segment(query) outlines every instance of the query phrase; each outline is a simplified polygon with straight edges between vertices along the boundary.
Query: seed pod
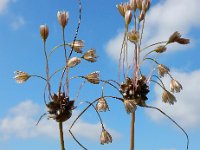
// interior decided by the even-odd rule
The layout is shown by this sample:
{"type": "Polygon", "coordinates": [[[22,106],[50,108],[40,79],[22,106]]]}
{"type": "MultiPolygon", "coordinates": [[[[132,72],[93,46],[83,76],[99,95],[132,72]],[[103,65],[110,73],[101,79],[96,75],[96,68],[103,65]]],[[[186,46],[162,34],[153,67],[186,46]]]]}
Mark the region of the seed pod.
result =
{"type": "Polygon", "coordinates": [[[69,13],[65,11],[58,11],[57,13],[57,17],[59,22],[63,29],[64,27],[65,29],[65,27],[68,22],[69,17],[69,13]]]}
{"type": "Polygon", "coordinates": [[[47,39],[49,34],[49,30],[47,25],[40,25],[40,34],[44,42],[45,40],[46,42],[46,38],[47,39]]]}
{"type": "Polygon", "coordinates": [[[80,63],[81,61],[81,59],[76,57],[72,57],[71,60],[70,58],[67,64],[67,67],[73,68],[74,67],[80,63]]]}

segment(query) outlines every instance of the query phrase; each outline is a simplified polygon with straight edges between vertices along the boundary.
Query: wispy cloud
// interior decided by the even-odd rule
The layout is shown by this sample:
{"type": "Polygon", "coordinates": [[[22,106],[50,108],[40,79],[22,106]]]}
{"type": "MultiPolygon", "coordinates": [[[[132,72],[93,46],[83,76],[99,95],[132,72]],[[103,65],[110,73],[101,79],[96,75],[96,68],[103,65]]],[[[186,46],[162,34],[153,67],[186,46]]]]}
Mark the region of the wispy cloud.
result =
{"type": "MultiPolygon", "coordinates": [[[[10,109],[6,117],[0,119],[0,134],[1,140],[7,140],[11,138],[24,138],[22,139],[39,137],[44,136],[42,137],[58,138],[59,136],[58,126],[56,122],[52,120],[43,119],[39,124],[38,126],[35,126],[36,123],[39,115],[40,109],[39,105],[29,100],[30,101],[25,101],[10,109]]],[[[89,123],[86,122],[80,119],[74,126],[72,129],[73,134],[90,140],[99,140],[99,136],[101,132],[101,128],[100,123],[93,124],[89,123]]],[[[79,112],[75,111],[73,116],[70,120],[65,123],[64,127],[64,131],[69,131],[68,130],[68,129],[72,123],[76,116],[77,118],[78,113],[79,112]]],[[[114,139],[115,138],[116,139],[120,137],[119,133],[111,129],[108,129],[111,133],[114,139]]],[[[67,134],[65,134],[67,138],[71,138],[71,137],[68,132],[65,133],[67,134]]]]}
{"type": "MultiPolygon", "coordinates": [[[[163,103],[161,98],[162,90],[157,86],[155,87],[156,99],[152,104],[153,105],[160,108],[165,112],[168,114],[184,127],[189,128],[195,127],[199,127],[200,123],[200,117],[199,119],[200,110],[199,108],[200,104],[199,95],[200,89],[199,91],[200,79],[200,69],[189,73],[173,71],[172,73],[177,80],[180,81],[183,87],[183,91],[180,93],[175,94],[177,99],[177,103],[176,103],[172,106],[163,103]]],[[[157,112],[149,109],[147,114],[154,120],[157,121],[164,119],[163,115],[157,112]]],[[[169,78],[164,78],[164,82],[167,88],[169,88],[169,84],[170,80],[169,78]]]]}
{"type": "Polygon", "coordinates": [[[14,30],[16,30],[20,28],[21,27],[26,24],[26,23],[25,19],[21,16],[17,16],[19,17],[14,17],[16,18],[12,21],[11,26],[14,30]]]}
{"type": "MultiPolygon", "coordinates": [[[[177,31],[181,32],[184,36],[190,32],[193,27],[197,27],[200,26],[200,19],[198,19],[198,15],[200,12],[199,5],[200,7],[200,1],[198,0],[175,0],[177,1],[171,0],[166,0],[164,1],[159,1],[157,4],[150,8],[150,11],[147,13],[145,31],[144,29],[143,43],[145,47],[147,43],[148,44],[153,43],[160,41],[167,40],[170,35],[174,32],[177,31]]],[[[118,60],[121,46],[122,45],[123,37],[123,32],[119,32],[117,35],[109,40],[106,46],[106,52],[107,52],[109,56],[115,60],[118,60]]],[[[176,46],[178,45],[169,48],[172,50],[177,50],[186,49],[182,46],[176,46]]]]}
{"type": "Polygon", "coordinates": [[[9,5],[10,5],[11,2],[15,2],[15,0],[0,0],[0,15],[4,14],[7,10],[9,5]]]}

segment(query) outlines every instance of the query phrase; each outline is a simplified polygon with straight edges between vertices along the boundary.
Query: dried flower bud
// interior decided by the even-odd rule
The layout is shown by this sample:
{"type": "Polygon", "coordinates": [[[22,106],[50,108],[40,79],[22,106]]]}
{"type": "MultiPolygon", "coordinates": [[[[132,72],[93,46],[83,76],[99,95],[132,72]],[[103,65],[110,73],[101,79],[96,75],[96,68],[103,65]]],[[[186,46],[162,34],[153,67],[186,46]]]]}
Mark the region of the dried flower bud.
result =
{"type": "Polygon", "coordinates": [[[136,104],[137,104],[135,100],[124,100],[124,102],[125,108],[128,114],[135,112],[136,108],[137,108],[136,104]]]}
{"type": "Polygon", "coordinates": [[[166,51],[166,49],[167,49],[165,45],[161,45],[157,47],[156,47],[154,51],[158,53],[162,53],[166,51]]]}
{"type": "Polygon", "coordinates": [[[67,67],[73,68],[74,67],[80,63],[81,61],[81,59],[77,57],[73,57],[70,59],[69,60],[67,63],[67,67]]]}
{"type": "Polygon", "coordinates": [[[170,83],[170,86],[171,92],[175,93],[173,92],[181,92],[179,91],[183,89],[181,84],[177,81],[173,79],[172,79],[170,83]]]}
{"type": "Polygon", "coordinates": [[[97,71],[94,71],[96,72],[93,72],[89,74],[86,76],[85,77],[87,80],[88,81],[91,83],[95,84],[99,84],[100,80],[99,79],[99,73],[101,72],[97,71]]]}
{"type": "Polygon", "coordinates": [[[138,9],[141,10],[142,10],[142,0],[136,0],[137,6],[138,9]]]}
{"type": "Polygon", "coordinates": [[[120,13],[124,18],[125,16],[125,14],[127,10],[131,10],[131,6],[127,3],[122,3],[115,6],[118,8],[118,9],[120,13]]]}
{"type": "Polygon", "coordinates": [[[104,111],[104,113],[107,109],[109,112],[109,108],[105,99],[103,97],[99,99],[97,105],[96,106],[96,110],[99,111],[104,111]]]}
{"type": "Polygon", "coordinates": [[[125,13],[125,19],[124,17],[126,26],[128,26],[130,24],[132,17],[132,11],[131,10],[127,10],[125,13]]]}
{"type": "Polygon", "coordinates": [[[102,145],[105,144],[112,143],[112,136],[103,128],[101,133],[100,140],[102,145]]]}
{"type": "Polygon", "coordinates": [[[189,39],[181,38],[181,34],[180,33],[176,31],[176,32],[173,33],[169,38],[167,44],[171,43],[176,42],[180,44],[189,44],[190,42],[190,40],[189,39]]]}
{"type": "Polygon", "coordinates": [[[166,73],[167,75],[170,70],[169,69],[169,68],[162,64],[158,64],[157,69],[158,67],[158,74],[161,76],[159,77],[163,77],[166,73]]]}
{"type": "Polygon", "coordinates": [[[82,40],[77,40],[75,41],[67,44],[72,48],[73,48],[74,51],[78,53],[82,53],[82,50],[81,50],[84,46],[84,41],[82,40]]]}
{"type": "Polygon", "coordinates": [[[166,90],[165,89],[162,95],[162,99],[164,103],[168,103],[172,105],[176,102],[176,100],[175,96],[168,91],[166,90]]]}
{"type": "Polygon", "coordinates": [[[132,10],[136,11],[137,7],[137,5],[136,0],[130,0],[130,6],[132,10]]]}
{"type": "Polygon", "coordinates": [[[58,11],[57,13],[57,17],[59,22],[63,29],[64,27],[65,29],[65,27],[68,22],[69,17],[69,13],[65,11],[58,11]]]}
{"type": "Polygon", "coordinates": [[[47,38],[49,34],[49,30],[47,25],[40,25],[40,34],[44,42],[45,41],[46,41],[47,38]]]}
{"type": "Polygon", "coordinates": [[[19,82],[20,84],[25,82],[26,81],[31,77],[28,73],[20,71],[16,71],[13,73],[17,74],[14,76],[14,78],[18,84],[19,82]]]}
{"type": "Polygon", "coordinates": [[[130,31],[132,32],[128,32],[128,40],[136,44],[139,40],[139,33],[136,31],[130,31]]]}
{"type": "Polygon", "coordinates": [[[90,49],[86,52],[85,53],[82,57],[83,58],[88,61],[91,62],[96,62],[96,58],[97,58],[96,54],[96,50],[92,49],[90,49]]]}
{"type": "Polygon", "coordinates": [[[142,3],[142,10],[145,12],[147,12],[150,7],[151,1],[149,0],[143,0],[142,3]]]}
{"type": "Polygon", "coordinates": [[[145,17],[145,11],[142,10],[140,13],[139,17],[138,18],[139,22],[141,22],[145,17]]]}

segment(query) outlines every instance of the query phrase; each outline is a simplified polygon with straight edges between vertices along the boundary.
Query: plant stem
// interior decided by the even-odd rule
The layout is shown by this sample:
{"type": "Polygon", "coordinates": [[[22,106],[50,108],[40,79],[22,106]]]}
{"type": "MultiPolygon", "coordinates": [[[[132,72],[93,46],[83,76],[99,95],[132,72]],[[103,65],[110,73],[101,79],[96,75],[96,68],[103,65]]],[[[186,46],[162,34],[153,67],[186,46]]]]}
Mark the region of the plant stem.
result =
{"type": "Polygon", "coordinates": [[[65,150],[64,143],[63,131],[63,127],[62,122],[59,122],[59,128],[60,134],[60,138],[61,150],[65,150]]]}
{"type": "Polygon", "coordinates": [[[135,112],[132,113],[131,122],[131,131],[130,144],[130,150],[134,150],[134,139],[135,141],[134,137],[134,133],[135,121],[135,112]]]}

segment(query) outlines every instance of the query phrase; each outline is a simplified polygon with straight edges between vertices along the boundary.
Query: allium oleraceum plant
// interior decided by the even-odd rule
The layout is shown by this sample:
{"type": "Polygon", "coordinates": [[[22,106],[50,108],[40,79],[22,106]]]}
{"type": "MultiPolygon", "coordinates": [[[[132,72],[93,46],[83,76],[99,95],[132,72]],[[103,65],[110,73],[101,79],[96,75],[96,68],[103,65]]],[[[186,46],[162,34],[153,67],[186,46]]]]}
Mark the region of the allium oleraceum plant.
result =
{"type": "MultiPolygon", "coordinates": [[[[45,57],[46,65],[46,77],[41,76],[39,75],[31,74],[21,71],[15,71],[15,79],[17,83],[23,83],[32,77],[37,77],[44,80],[46,84],[44,91],[44,100],[47,110],[47,112],[43,114],[40,118],[37,123],[38,124],[42,118],[46,115],[48,116],[48,119],[52,119],[59,123],[60,139],[61,149],[63,150],[65,149],[63,131],[63,122],[67,121],[72,115],[72,111],[76,108],[75,103],[78,98],[81,87],[83,86],[85,82],[89,82],[93,84],[99,84],[100,80],[99,79],[99,72],[97,71],[83,75],[74,77],[70,77],[69,74],[70,70],[74,68],[81,63],[83,59],[89,62],[93,63],[97,61],[96,50],[91,48],[87,51],[83,53],[83,49],[85,46],[83,40],[77,40],[77,37],[81,21],[82,7],[81,1],[78,0],[79,6],[79,17],[78,24],[74,38],[72,42],[67,43],[65,40],[65,28],[68,23],[69,17],[69,13],[66,11],[57,11],[57,18],[62,30],[62,35],[63,43],[54,47],[49,51],[46,48],[46,43],[48,42],[48,38],[50,30],[46,24],[40,25],[40,32],[41,38],[43,42],[43,49],[45,57]],[[49,72],[49,62],[52,55],[57,49],[63,47],[63,54],[65,62],[64,61],[65,66],[62,67],[53,72],[49,72]],[[77,78],[81,78],[85,80],[78,89],[78,91],[75,99],[73,100],[70,99],[70,89],[69,91],[70,81],[77,78]],[[51,89],[56,89],[52,87],[51,79],[57,74],[61,71],[59,82],[58,90],[54,93],[51,89]],[[74,52],[81,56],[73,56],[74,52]]],[[[102,125],[103,132],[100,134],[101,138],[101,143],[107,143],[112,141],[112,139],[108,132],[104,129],[103,124],[102,125]]],[[[79,143],[73,135],[71,131],[72,125],[69,131],[78,144],[79,143]]],[[[97,115],[99,116],[99,114],[96,110],[97,115]]],[[[89,103],[91,102],[86,102],[89,103]]]]}
{"type": "MultiPolygon", "coordinates": [[[[158,111],[164,115],[173,122],[176,126],[180,128],[186,136],[187,142],[186,149],[188,149],[189,143],[189,139],[188,135],[184,129],[174,120],[168,115],[160,109],[153,106],[147,105],[148,96],[147,95],[151,92],[149,87],[153,83],[157,84],[163,90],[163,94],[161,96],[163,102],[172,105],[176,102],[176,98],[173,94],[174,92],[178,93],[183,89],[182,85],[172,76],[168,67],[158,61],[159,56],[164,54],[167,50],[168,45],[176,43],[181,44],[189,44],[189,39],[183,38],[179,32],[172,33],[166,41],[157,42],[152,44],[148,46],[143,47],[142,43],[145,24],[146,15],[149,9],[151,4],[151,0],[129,0],[131,1],[116,5],[120,15],[121,15],[125,25],[125,30],[120,53],[119,63],[118,65],[119,71],[118,75],[119,81],[111,80],[103,81],[104,83],[102,87],[102,96],[98,99],[91,102],[89,106],[83,111],[86,111],[92,105],[97,102],[96,107],[96,111],[104,112],[110,109],[106,100],[108,98],[113,98],[119,100],[124,104],[126,112],[131,115],[130,150],[134,150],[134,136],[135,114],[137,107],[147,108],[154,109],[158,111]],[[121,97],[113,96],[104,96],[104,85],[108,84],[118,91],[121,97]],[[162,80],[163,76],[169,76],[171,79],[170,85],[170,89],[166,88],[162,80]],[[144,62],[148,63],[152,66],[148,74],[144,74],[141,68],[144,68],[144,62]],[[133,62],[128,61],[129,51],[133,51],[133,55],[131,61],[133,62]],[[129,49],[128,44],[133,45],[134,49],[129,49]]],[[[101,139],[101,144],[112,142],[111,136],[106,130],[102,130],[101,139]]],[[[81,113],[77,118],[74,123],[78,120],[77,119],[84,113],[81,113]]],[[[79,144],[85,149],[86,149],[83,145],[79,144]]]]}
{"type": "Polygon", "coordinates": [[[189,137],[183,128],[167,114],[157,107],[147,105],[148,95],[151,92],[149,87],[153,83],[159,85],[164,92],[161,96],[164,103],[172,105],[176,102],[176,97],[172,94],[175,92],[180,92],[183,88],[181,84],[172,76],[168,67],[160,63],[157,59],[159,55],[163,55],[167,50],[167,46],[174,43],[185,44],[189,44],[189,39],[182,38],[180,33],[176,31],[177,32],[172,33],[166,41],[157,42],[145,47],[142,46],[142,42],[146,16],[151,4],[151,0],[130,0],[130,2],[118,4],[117,8],[124,21],[125,27],[124,37],[122,43],[118,67],[119,68],[118,81],[112,80],[103,80],[99,78],[99,72],[96,71],[84,76],[80,75],[73,77],[69,77],[69,72],[71,68],[75,67],[81,63],[82,59],[84,59],[89,62],[96,62],[97,57],[95,50],[91,48],[83,54],[82,53],[82,49],[84,46],[84,41],[76,39],[77,37],[81,19],[81,2],[78,0],[80,8],[79,11],[79,20],[77,30],[73,41],[66,44],[64,31],[68,21],[69,14],[65,11],[60,11],[57,13],[57,17],[62,29],[63,44],[55,46],[48,54],[46,50],[46,43],[49,33],[48,25],[40,25],[40,32],[44,45],[44,52],[46,60],[46,78],[38,75],[31,75],[25,72],[20,71],[16,71],[16,75],[15,78],[18,83],[22,83],[26,81],[31,77],[39,77],[46,81],[44,96],[44,100],[47,108],[47,112],[48,118],[52,118],[59,123],[61,145],[61,149],[64,150],[64,141],[63,136],[62,123],[70,118],[72,114],[72,110],[76,108],[74,104],[78,98],[74,100],[70,100],[69,95],[69,85],[70,81],[76,78],[81,78],[86,80],[81,85],[78,92],[79,93],[80,89],[86,81],[95,84],[103,83],[101,95],[100,97],[91,102],[87,101],[88,105],[78,116],[73,122],[69,129],[69,131],[74,139],[83,149],[87,150],[87,148],[81,144],[73,134],[72,135],[71,129],[77,121],[91,106],[95,109],[100,121],[102,129],[100,136],[100,143],[105,144],[112,143],[112,135],[105,129],[99,112],[105,112],[110,110],[106,99],[112,98],[121,101],[123,104],[127,113],[131,115],[130,150],[134,150],[134,136],[135,114],[137,107],[155,109],[164,115],[183,131],[187,138],[187,144],[186,149],[188,149],[189,143],[189,137]],[[51,74],[49,72],[49,64],[48,64],[50,57],[55,50],[60,47],[64,47],[64,55],[66,63],[65,66],[51,74]],[[60,71],[62,71],[57,94],[52,94],[50,81],[53,76],[60,71]],[[104,85],[108,85],[118,91],[121,97],[112,95],[110,96],[104,95],[104,85]],[[152,68],[147,75],[142,72],[143,64],[147,61],[152,64],[152,68]],[[171,77],[170,89],[167,89],[162,81],[162,77],[167,76],[171,77]],[[128,51],[133,51],[132,62],[128,62],[128,51]],[[72,57],[73,52],[82,54],[80,57],[76,56],[72,57]],[[48,94],[49,102],[46,101],[46,91],[48,88],[48,94]],[[128,49],[128,44],[134,45],[134,49],[128,49]],[[72,49],[69,51],[67,50],[67,46],[72,49]],[[133,28],[129,27],[133,25],[133,28]],[[95,102],[97,106],[94,106],[95,102]]]}

